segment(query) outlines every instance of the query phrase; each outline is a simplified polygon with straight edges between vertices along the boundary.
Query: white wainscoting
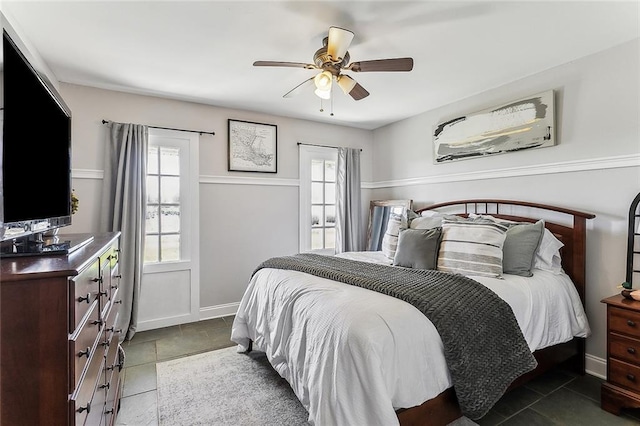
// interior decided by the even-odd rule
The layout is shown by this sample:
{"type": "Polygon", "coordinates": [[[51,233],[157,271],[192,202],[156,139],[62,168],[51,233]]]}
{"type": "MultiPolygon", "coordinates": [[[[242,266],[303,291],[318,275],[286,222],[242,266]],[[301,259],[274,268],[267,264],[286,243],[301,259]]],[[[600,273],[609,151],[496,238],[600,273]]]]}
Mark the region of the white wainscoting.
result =
{"type": "Polygon", "coordinates": [[[143,331],[191,322],[199,320],[197,310],[194,315],[192,308],[192,289],[189,269],[169,272],[155,273],[145,273],[141,282],[140,301],[138,315],[138,331],[143,331]]]}

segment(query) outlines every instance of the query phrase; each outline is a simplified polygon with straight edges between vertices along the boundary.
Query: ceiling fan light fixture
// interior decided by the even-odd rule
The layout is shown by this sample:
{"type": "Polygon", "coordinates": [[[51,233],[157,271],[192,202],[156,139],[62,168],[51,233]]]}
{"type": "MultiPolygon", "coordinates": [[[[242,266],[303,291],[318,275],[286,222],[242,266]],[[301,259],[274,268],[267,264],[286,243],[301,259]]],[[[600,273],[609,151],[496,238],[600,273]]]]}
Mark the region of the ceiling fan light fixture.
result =
{"type": "Polygon", "coordinates": [[[340,87],[345,94],[349,94],[357,84],[355,80],[350,77],[346,75],[341,75],[337,77],[337,82],[340,87]]]}
{"type": "Polygon", "coordinates": [[[330,27],[328,37],[327,53],[332,57],[333,61],[337,62],[341,62],[344,58],[351,43],[354,37],[354,33],[345,29],[337,27],[330,27]]]}
{"type": "Polygon", "coordinates": [[[324,90],[316,89],[314,92],[316,95],[322,99],[330,99],[331,95],[331,93],[330,89],[328,90],[324,90]]]}
{"type": "Polygon", "coordinates": [[[321,91],[330,91],[333,79],[333,75],[328,71],[323,71],[315,76],[314,81],[316,88],[321,91]]]}

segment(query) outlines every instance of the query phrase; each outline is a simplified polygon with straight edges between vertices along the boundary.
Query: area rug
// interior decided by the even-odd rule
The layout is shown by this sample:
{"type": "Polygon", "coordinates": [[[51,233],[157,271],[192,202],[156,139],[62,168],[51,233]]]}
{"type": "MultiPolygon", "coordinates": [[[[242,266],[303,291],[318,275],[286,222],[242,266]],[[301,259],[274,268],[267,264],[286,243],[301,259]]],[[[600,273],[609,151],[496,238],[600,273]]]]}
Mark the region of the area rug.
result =
{"type": "MultiPolygon", "coordinates": [[[[159,363],[156,365],[157,377],[158,413],[160,426],[191,426],[202,425],[239,426],[307,425],[308,413],[300,403],[288,384],[271,366],[263,353],[238,354],[236,346],[159,363]]],[[[457,426],[476,425],[467,418],[462,418],[451,424],[457,426]]]]}

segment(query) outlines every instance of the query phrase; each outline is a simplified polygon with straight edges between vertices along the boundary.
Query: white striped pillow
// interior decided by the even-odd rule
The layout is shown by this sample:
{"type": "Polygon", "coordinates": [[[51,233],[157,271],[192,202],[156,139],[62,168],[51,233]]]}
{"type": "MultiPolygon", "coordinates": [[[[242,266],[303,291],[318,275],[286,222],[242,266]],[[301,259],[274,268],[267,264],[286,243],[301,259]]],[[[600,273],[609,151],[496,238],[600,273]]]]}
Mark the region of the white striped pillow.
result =
{"type": "Polygon", "coordinates": [[[381,250],[386,257],[393,261],[397,249],[399,233],[403,229],[407,229],[407,220],[402,216],[404,215],[392,212],[389,216],[385,233],[382,241],[381,250]]]}
{"type": "Polygon", "coordinates": [[[442,224],[442,238],[438,256],[437,269],[441,271],[470,275],[493,277],[501,277],[503,272],[502,266],[503,252],[503,247],[508,227],[502,224],[486,219],[481,218],[469,219],[461,221],[445,219],[442,224]]]}

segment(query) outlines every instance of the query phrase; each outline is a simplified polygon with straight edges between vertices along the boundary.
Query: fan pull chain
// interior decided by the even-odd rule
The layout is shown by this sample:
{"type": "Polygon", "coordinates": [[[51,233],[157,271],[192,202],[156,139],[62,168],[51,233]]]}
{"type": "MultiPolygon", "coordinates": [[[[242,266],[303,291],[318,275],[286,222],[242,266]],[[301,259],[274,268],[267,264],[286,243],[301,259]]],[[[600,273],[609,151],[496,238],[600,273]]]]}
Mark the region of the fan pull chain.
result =
{"type": "Polygon", "coordinates": [[[323,112],[324,112],[323,105],[323,100],[324,99],[320,98],[320,110],[318,111],[323,112]]]}
{"type": "Polygon", "coordinates": [[[334,88],[334,86],[336,84],[332,84],[330,89],[331,93],[330,98],[330,116],[334,116],[333,109],[334,88]]]}

